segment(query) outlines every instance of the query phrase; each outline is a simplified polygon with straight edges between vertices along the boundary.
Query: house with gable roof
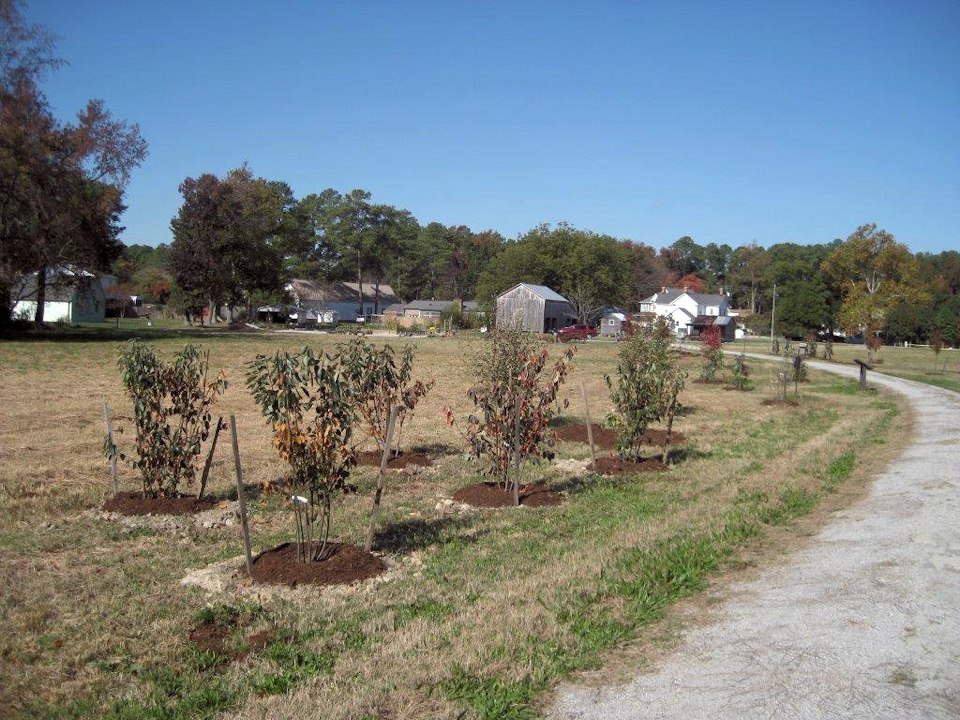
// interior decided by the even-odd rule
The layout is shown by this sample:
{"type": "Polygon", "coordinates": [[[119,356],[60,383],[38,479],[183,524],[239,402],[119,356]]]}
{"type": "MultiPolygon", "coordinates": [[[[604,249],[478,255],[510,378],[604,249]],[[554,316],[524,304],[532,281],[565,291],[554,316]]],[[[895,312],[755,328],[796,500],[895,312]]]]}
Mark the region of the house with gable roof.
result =
{"type": "Polygon", "coordinates": [[[724,294],[716,294],[700,293],[678,288],[662,288],[661,291],[641,301],[640,306],[641,313],[665,318],[672,332],[679,338],[698,337],[704,328],[710,325],[715,325],[721,328],[723,340],[734,340],[735,324],[729,314],[729,297],[724,294]]]}

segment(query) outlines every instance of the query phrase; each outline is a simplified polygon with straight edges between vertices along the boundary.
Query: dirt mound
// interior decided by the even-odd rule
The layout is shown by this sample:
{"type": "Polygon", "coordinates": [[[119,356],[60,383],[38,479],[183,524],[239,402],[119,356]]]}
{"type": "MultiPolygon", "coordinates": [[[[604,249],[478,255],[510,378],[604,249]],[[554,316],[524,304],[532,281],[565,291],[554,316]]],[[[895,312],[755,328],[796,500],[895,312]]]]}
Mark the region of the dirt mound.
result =
{"type": "Polygon", "coordinates": [[[669,470],[669,467],[659,460],[653,459],[646,459],[638,462],[626,461],[615,457],[597,458],[596,463],[592,463],[586,469],[604,475],[622,475],[649,472],[660,472],[669,470]]]}
{"type": "MultiPolygon", "coordinates": [[[[404,469],[410,466],[429,467],[433,466],[433,461],[425,455],[414,453],[401,452],[399,456],[394,457],[388,460],[388,469],[404,469]]],[[[365,451],[357,454],[357,464],[363,466],[368,466],[379,467],[382,459],[382,453],[379,451],[365,451]]]]}
{"type": "MultiPolygon", "coordinates": [[[[485,507],[492,508],[514,506],[512,491],[503,490],[494,483],[488,482],[468,486],[456,491],[453,496],[453,501],[477,507],[485,507]]],[[[557,506],[563,502],[563,497],[558,493],[549,489],[543,482],[530,485],[522,485],[519,494],[520,504],[529,507],[557,506]]]]}
{"type": "Polygon", "coordinates": [[[118,494],[108,499],[101,508],[105,511],[131,516],[144,515],[184,515],[195,514],[210,510],[218,504],[218,500],[208,497],[199,500],[196,496],[180,496],[172,498],[156,498],[144,497],[140,491],[126,491],[118,494]]]}
{"type": "MultiPolygon", "coordinates": [[[[275,548],[262,552],[253,561],[253,578],[256,582],[270,584],[283,584],[294,586],[305,584],[322,585],[341,585],[371,578],[386,572],[387,567],[382,559],[351,545],[329,543],[330,555],[322,561],[300,562],[298,556],[299,543],[285,543],[275,548]]],[[[247,572],[244,565],[242,571],[247,572]]]]}
{"type": "MultiPolygon", "coordinates": [[[[560,441],[585,443],[589,441],[586,424],[570,424],[557,427],[555,430],[557,437],[560,441]]],[[[616,446],[616,431],[593,424],[593,440],[596,447],[607,450],[612,449],[616,446]]],[[[657,447],[662,446],[665,438],[666,432],[660,429],[646,429],[643,438],[643,444],[657,447]]],[[[671,432],[670,442],[672,446],[683,444],[686,440],[685,436],[678,432],[671,432]]]]}

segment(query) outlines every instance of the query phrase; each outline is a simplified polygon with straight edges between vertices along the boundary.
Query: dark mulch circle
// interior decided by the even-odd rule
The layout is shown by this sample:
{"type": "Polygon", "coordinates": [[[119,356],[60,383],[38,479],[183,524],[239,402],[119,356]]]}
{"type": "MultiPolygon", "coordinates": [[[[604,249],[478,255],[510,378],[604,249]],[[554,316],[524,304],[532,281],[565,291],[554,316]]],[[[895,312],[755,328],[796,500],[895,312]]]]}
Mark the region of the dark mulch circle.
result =
{"type": "MultiPolygon", "coordinates": [[[[285,543],[277,547],[260,553],[253,561],[253,579],[264,584],[285,584],[294,587],[301,584],[324,585],[340,585],[368,579],[384,573],[387,567],[382,559],[352,545],[328,543],[329,556],[321,561],[299,562],[298,543],[285,543]]],[[[241,571],[246,573],[246,565],[241,565],[241,571]]]]}
{"type": "MultiPolygon", "coordinates": [[[[485,482],[472,485],[457,490],[452,497],[454,501],[476,507],[496,508],[501,507],[512,507],[514,503],[512,491],[502,489],[492,482],[485,482]]],[[[536,483],[531,485],[521,485],[519,494],[520,504],[529,507],[557,506],[563,503],[563,496],[547,487],[545,483],[536,483]]]]}
{"type": "MultiPolygon", "coordinates": [[[[568,424],[556,428],[557,438],[562,441],[571,442],[588,443],[589,439],[586,424],[568,424]]],[[[598,426],[592,424],[594,445],[599,448],[607,450],[612,449],[616,446],[616,432],[610,429],[598,426]]],[[[659,447],[663,445],[666,434],[666,431],[659,429],[647,429],[644,434],[642,442],[646,445],[659,447]]],[[[670,438],[671,445],[675,446],[683,443],[687,440],[682,433],[672,432],[670,438]]]]}
{"type": "MultiPolygon", "coordinates": [[[[399,456],[391,458],[388,462],[388,469],[403,469],[409,466],[429,467],[433,465],[433,461],[424,455],[415,453],[409,453],[401,451],[399,456]]],[[[368,466],[379,467],[382,459],[382,453],[379,451],[365,451],[357,454],[357,464],[363,466],[368,466]]]]}
{"type": "Polygon", "coordinates": [[[211,622],[203,622],[192,628],[188,638],[194,643],[200,651],[228,657],[232,660],[239,660],[244,658],[252,651],[262,650],[274,640],[274,633],[270,630],[263,630],[249,636],[246,640],[246,648],[242,650],[229,647],[229,641],[232,630],[232,625],[221,620],[215,620],[211,622]]]}
{"type": "Polygon", "coordinates": [[[595,463],[588,465],[586,470],[604,475],[622,475],[649,472],[659,472],[668,471],[669,467],[659,460],[653,459],[645,459],[638,462],[626,461],[616,457],[597,458],[595,463]]]}
{"type": "Polygon", "coordinates": [[[126,491],[118,494],[108,499],[103,506],[103,510],[130,516],[157,515],[181,515],[194,514],[213,509],[219,503],[217,499],[206,497],[200,500],[195,496],[180,496],[172,498],[156,498],[144,497],[140,491],[126,491]]]}
{"type": "Polygon", "coordinates": [[[761,406],[786,406],[795,407],[799,406],[799,402],[795,400],[785,400],[768,399],[761,401],[761,406]]]}
{"type": "Polygon", "coordinates": [[[221,621],[201,623],[192,629],[189,636],[190,641],[194,643],[200,651],[214,653],[218,655],[233,655],[227,651],[227,643],[231,630],[230,625],[221,621]]]}

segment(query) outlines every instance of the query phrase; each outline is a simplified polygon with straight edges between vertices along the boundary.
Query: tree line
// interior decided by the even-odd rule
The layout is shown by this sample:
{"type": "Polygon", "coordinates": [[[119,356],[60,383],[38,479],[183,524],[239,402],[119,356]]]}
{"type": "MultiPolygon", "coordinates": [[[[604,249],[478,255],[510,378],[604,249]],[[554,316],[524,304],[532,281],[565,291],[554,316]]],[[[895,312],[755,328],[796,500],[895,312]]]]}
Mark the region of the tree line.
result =
{"type": "Polygon", "coordinates": [[[936,334],[945,344],[960,345],[960,253],[914,254],[886,231],[869,224],[856,228],[846,239],[807,245],[783,242],[767,248],[756,245],[700,244],[687,235],[661,249],[566,224],[539,225],[510,241],[494,230],[432,222],[422,225],[408,210],[374,201],[370,192],[360,189],[343,192],[329,188],[297,198],[287,182],[259,177],[245,164],[219,177],[210,173],[184,179],[179,188],[183,203],[170,223],[172,243],[158,246],[124,245],[119,241],[124,189],[133,171],[146,159],[147,147],[136,125],[113,119],[101,100],[91,100],[72,123],[57,122],[39,85],[45,74],[60,65],[51,35],[42,27],[26,23],[17,0],[0,0],[0,293],[6,306],[0,322],[9,322],[12,314],[11,290],[25,277],[36,277],[38,293],[37,321],[42,321],[47,269],[66,264],[117,275],[121,288],[150,302],[169,303],[182,310],[203,306],[255,307],[285,301],[284,287],[291,278],[389,284],[402,299],[474,299],[489,308],[497,294],[521,281],[549,286],[570,299],[581,321],[595,321],[606,306],[636,311],[640,301],[664,286],[682,286],[694,291],[729,294],[734,307],[743,308],[755,329],[797,336],[841,330],[894,341],[924,342],[936,334]]]}

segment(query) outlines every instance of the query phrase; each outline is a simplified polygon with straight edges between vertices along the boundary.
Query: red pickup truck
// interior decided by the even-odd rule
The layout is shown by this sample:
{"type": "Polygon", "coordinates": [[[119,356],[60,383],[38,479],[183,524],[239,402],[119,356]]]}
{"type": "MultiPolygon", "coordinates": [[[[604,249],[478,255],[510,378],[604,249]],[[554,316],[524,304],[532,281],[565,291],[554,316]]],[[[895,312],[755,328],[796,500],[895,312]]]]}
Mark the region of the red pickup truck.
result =
{"type": "Polygon", "coordinates": [[[561,342],[565,342],[577,340],[586,340],[592,337],[596,337],[599,333],[595,327],[587,324],[577,324],[559,329],[558,338],[561,342]]]}

